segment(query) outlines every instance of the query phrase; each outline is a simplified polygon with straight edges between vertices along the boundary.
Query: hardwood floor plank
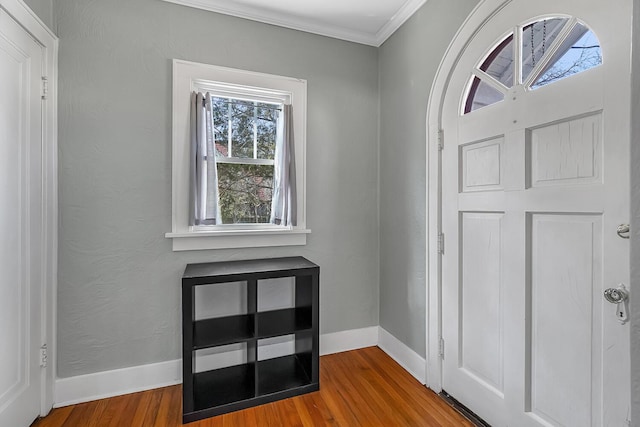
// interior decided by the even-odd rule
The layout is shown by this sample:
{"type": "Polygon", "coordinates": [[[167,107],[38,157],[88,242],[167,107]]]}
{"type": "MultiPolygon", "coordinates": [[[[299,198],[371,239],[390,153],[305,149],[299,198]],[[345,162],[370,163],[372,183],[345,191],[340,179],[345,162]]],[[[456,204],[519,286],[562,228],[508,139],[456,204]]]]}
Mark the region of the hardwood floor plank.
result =
{"type": "Polygon", "coordinates": [[[38,419],[33,423],[31,427],[43,427],[46,425],[58,426],[62,426],[66,420],[67,420],[74,408],[74,406],[67,406],[60,408],[56,408],[51,411],[47,417],[38,419]]]}
{"type": "Polygon", "coordinates": [[[164,387],[159,408],[155,422],[153,427],[174,427],[181,424],[181,386],[164,387]]]}
{"type": "MultiPolygon", "coordinates": [[[[420,406],[416,405],[415,398],[416,395],[424,395],[428,393],[427,389],[410,375],[403,375],[407,381],[406,384],[402,384],[402,388],[395,387],[387,378],[369,365],[365,363],[366,369],[363,368],[362,379],[367,382],[371,393],[379,394],[384,402],[393,402],[388,408],[395,420],[395,425],[408,424],[431,426],[439,426],[442,424],[428,411],[421,411],[420,406]]],[[[354,357],[352,362],[357,363],[358,359],[354,357]]],[[[385,369],[390,369],[385,364],[385,369]]],[[[439,400],[434,394],[433,397],[439,400]]]]}
{"type": "Polygon", "coordinates": [[[406,390],[407,384],[404,384],[405,389],[400,389],[393,387],[387,376],[379,374],[376,370],[372,369],[362,374],[367,376],[367,379],[376,393],[380,393],[387,402],[392,402],[391,410],[394,414],[395,418],[404,418],[413,422],[418,420],[422,423],[426,417],[426,425],[440,425],[431,419],[428,413],[422,413],[417,409],[412,397],[412,393],[406,390]]]}
{"type": "Polygon", "coordinates": [[[302,396],[297,396],[297,397],[290,399],[290,404],[294,407],[290,407],[289,410],[297,412],[301,422],[303,426],[325,425],[317,422],[314,425],[314,421],[309,409],[305,404],[302,396]]]}
{"type": "MultiPolygon", "coordinates": [[[[394,423],[403,422],[407,424],[413,421],[412,417],[404,411],[399,411],[390,404],[393,400],[391,395],[387,392],[386,388],[381,386],[379,379],[366,365],[350,363],[344,367],[349,371],[358,373],[359,374],[350,376],[355,383],[355,385],[365,399],[375,406],[374,410],[378,413],[382,420],[383,425],[391,425],[394,423]]],[[[352,354],[345,358],[341,361],[355,361],[352,354]]]]}
{"type": "Polygon", "coordinates": [[[279,413],[278,415],[277,407],[280,402],[275,403],[270,403],[263,405],[264,407],[268,422],[268,427],[276,427],[281,426],[286,424],[280,422],[279,413]]]}
{"type": "Polygon", "coordinates": [[[107,407],[108,407],[109,401],[108,399],[103,399],[101,400],[95,401],[96,406],[95,404],[94,408],[93,413],[89,415],[89,422],[86,427],[101,427],[101,421],[103,418],[103,414],[107,407]]]}
{"type": "Polygon", "coordinates": [[[358,374],[346,366],[343,362],[343,358],[348,356],[337,354],[334,358],[333,380],[336,385],[336,389],[347,403],[356,417],[357,425],[378,426],[389,425],[388,422],[380,411],[376,410],[377,408],[373,406],[373,402],[363,396],[362,391],[356,384],[354,379],[358,374]]]}
{"type": "Polygon", "coordinates": [[[144,427],[144,420],[151,403],[152,399],[153,393],[149,391],[140,393],[141,397],[138,405],[133,414],[131,421],[131,427],[144,427]]]}
{"type": "Polygon", "coordinates": [[[358,425],[356,417],[349,405],[346,405],[334,380],[334,376],[329,373],[330,369],[323,369],[321,361],[321,373],[320,377],[321,385],[321,395],[327,407],[334,416],[339,426],[343,426],[346,427],[358,425]]]}
{"type": "Polygon", "coordinates": [[[182,424],[182,389],[181,384],[180,386],[168,387],[171,393],[170,398],[170,402],[171,402],[168,420],[169,420],[167,426],[172,427],[182,424]]]}
{"type": "Polygon", "coordinates": [[[303,423],[301,414],[296,410],[294,402],[290,399],[286,399],[282,401],[273,404],[276,411],[279,416],[280,422],[284,425],[294,427],[304,427],[304,423],[303,423]]]}
{"type": "Polygon", "coordinates": [[[143,426],[154,426],[161,402],[164,389],[165,388],[161,388],[148,391],[151,395],[150,401],[144,417],[143,426]]]}
{"type": "Polygon", "coordinates": [[[407,372],[398,364],[394,362],[389,364],[387,360],[388,356],[383,351],[373,351],[369,348],[364,351],[354,355],[357,358],[362,357],[373,367],[373,371],[391,385],[388,390],[395,390],[401,401],[410,403],[410,407],[415,408],[421,408],[428,417],[433,418],[432,423],[423,425],[463,426],[473,426],[456,411],[451,411],[449,405],[442,405],[442,400],[435,393],[427,389],[410,375],[401,375],[407,372]]]}
{"type": "MultiPolygon", "coordinates": [[[[416,380],[379,348],[371,347],[321,357],[320,379],[321,383],[320,391],[190,423],[188,427],[311,427],[331,426],[336,427],[406,427],[473,427],[470,423],[443,400],[416,380]]],[[[35,422],[32,427],[181,427],[182,411],[182,388],[178,385],[55,409],[49,416],[35,422]]]]}
{"type": "Polygon", "coordinates": [[[332,413],[327,407],[321,395],[321,392],[317,392],[301,396],[299,396],[296,402],[296,407],[304,407],[309,413],[311,417],[311,426],[339,426],[332,413]]]}
{"type": "MultiPolygon", "coordinates": [[[[131,395],[122,395],[107,399],[107,405],[102,412],[100,419],[96,423],[96,427],[103,427],[118,426],[122,412],[124,411],[131,399],[136,399],[131,395]]],[[[94,403],[100,402],[99,400],[94,403]]]]}
{"type": "Polygon", "coordinates": [[[243,419],[241,424],[235,424],[238,425],[243,425],[252,426],[259,425],[259,420],[257,416],[256,412],[254,408],[248,408],[247,410],[241,411],[239,412],[244,415],[243,419]]]}
{"type": "Polygon", "coordinates": [[[74,406],[72,411],[68,418],[63,422],[62,426],[65,427],[84,426],[88,424],[92,421],[91,417],[94,412],[97,405],[97,401],[79,404],[74,406]]]}
{"type": "Polygon", "coordinates": [[[119,427],[125,425],[131,425],[135,413],[141,399],[141,393],[135,393],[127,396],[128,398],[120,405],[115,408],[113,408],[114,414],[109,424],[100,424],[95,427],[119,427]]]}

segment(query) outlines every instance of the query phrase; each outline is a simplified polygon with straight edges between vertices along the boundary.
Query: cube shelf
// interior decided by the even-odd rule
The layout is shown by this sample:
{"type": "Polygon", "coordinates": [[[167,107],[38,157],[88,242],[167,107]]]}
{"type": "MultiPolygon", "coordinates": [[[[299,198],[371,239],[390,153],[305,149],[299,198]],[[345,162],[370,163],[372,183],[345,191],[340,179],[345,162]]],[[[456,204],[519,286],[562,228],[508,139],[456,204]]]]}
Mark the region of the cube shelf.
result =
{"type": "Polygon", "coordinates": [[[302,257],[290,257],[252,260],[193,264],[187,265],[182,279],[183,313],[183,423],[189,422],[318,390],[319,382],[319,266],[302,257]],[[195,320],[195,287],[230,282],[247,282],[246,314],[195,320]],[[247,352],[246,363],[204,372],[194,372],[195,351],[237,343],[246,343],[247,352]],[[295,281],[295,305],[290,308],[258,312],[258,288],[260,280],[293,277],[295,281]],[[258,361],[258,340],[293,334],[295,343],[294,354],[258,361]]]}
{"type": "Polygon", "coordinates": [[[206,319],[194,322],[193,341],[193,348],[196,350],[247,341],[254,337],[254,315],[239,315],[220,318],[206,319]]]}

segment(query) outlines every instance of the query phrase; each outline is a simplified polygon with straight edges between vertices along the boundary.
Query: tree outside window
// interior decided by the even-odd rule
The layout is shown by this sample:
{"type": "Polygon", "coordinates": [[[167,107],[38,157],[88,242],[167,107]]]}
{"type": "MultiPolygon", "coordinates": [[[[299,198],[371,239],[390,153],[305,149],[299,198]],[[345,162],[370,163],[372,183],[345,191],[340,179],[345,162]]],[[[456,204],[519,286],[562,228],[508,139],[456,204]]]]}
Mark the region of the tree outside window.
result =
{"type": "Polygon", "coordinates": [[[281,105],[224,97],[212,97],[213,117],[220,206],[223,224],[269,223],[271,211],[271,203],[273,188],[274,160],[278,117],[281,109],[281,105]]]}

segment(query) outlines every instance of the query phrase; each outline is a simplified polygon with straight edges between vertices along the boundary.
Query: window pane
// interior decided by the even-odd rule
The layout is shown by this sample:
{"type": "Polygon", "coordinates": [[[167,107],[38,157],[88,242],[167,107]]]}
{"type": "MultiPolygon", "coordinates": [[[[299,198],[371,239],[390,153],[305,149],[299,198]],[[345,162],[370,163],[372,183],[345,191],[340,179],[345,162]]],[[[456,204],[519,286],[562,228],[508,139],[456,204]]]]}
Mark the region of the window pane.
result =
{"type": "Polygon", "coordinates": [[[465,114],[478,109],[495,103],[503,100],[504,96],[501,92],[497,90],[477,77],[474,77],[465,106],[465,114]]]}
{"type": "Polygon", "coordinates": [[[512,34],[499,44],[489,55],[480,67],[480,69],[493,77],[509,88],[513,86],[514,82],[513,73],[514,75],[514,63],[513,34],[512,34]]]}
{"type": "Polygon", "coordinates": [[[563,43],[545,69],[541,76],[535,82],[532,88],[537,88],[600,65],[602,62],[602,55],[599,41],[595,34],[582,24],[578,24],[571,32],[568,37],[563,43]]]}
{"type": "Polygon", "coordinates": [[[274,167],[270,165],[255,165],[218,163],[219,195],[222,219],[223,224],[254,223],[268,223],[270,218],[274,167]]]}
{"type": "Polygon", "coordinates": [[[213,118],[214,128],[214,135],[217,153],[216,154],[217,157],[228,157],[228,110],[229,100],[225,98],[213,97],[212,100],[213,118]]]}
{"type": "Polygon", "coordinates": [[[232,157],[247,158],[253,158],[254,140],[254,103],[234,99],[231,105],[232,127],[232,157]]]}
{"type": "Polygon", "coordinates": [[[553,18],[542,20],[529,25],[523,28],[522,45],[522,80],[524,81],[528,78],[536,64],[538,64],[557,37],[564,25],[568,22],[568,18],[553,18]]]}
{"type": "Polygon", "coordinates": [[[257,118],[257,137],[258,159],[274,159],[277,128],[277,120],[282,106],[278,106],[271,104],[266,104],[258,103],[257,118]]]}

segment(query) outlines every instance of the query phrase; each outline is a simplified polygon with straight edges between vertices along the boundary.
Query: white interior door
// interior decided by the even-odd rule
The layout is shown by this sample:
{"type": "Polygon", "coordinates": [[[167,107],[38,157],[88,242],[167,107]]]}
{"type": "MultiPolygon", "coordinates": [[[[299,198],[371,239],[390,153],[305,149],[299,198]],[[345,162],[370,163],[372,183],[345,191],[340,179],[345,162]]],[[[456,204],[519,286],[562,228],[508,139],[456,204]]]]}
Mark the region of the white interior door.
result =
{"type": "Polygon", "coordinates": [[[446,348],[443,364],[443,389],[493,426],[627,426],[629,411],[629,326],[618,321],[616,307],[603,299],[603,290],[629,282],[629,244],[615,233],[618,225],[629,222],[629,116],[631,1],[618,2],[615,7],[597,0],[514,0],[496,14],[473,37],[452,74],[443,109],[444,148],[442,154],[442,228],[446,241],[442,264],[442,333],[446,348]],[[593,54],[601,53],[601,66],[593,54]],[[571,70],[571,61],[582,63],[571,70]]]}
{"type": "Polygon", "coordinates": [[[42,118],[41,83],[43,56],[42,47],[4,10],[0,9],[0,241],[0,426],[20,427],[29,425],[40,414],[41,380],[39,349],[42,337],[41,313],[43,254],[42,219],[42,118]]]}

